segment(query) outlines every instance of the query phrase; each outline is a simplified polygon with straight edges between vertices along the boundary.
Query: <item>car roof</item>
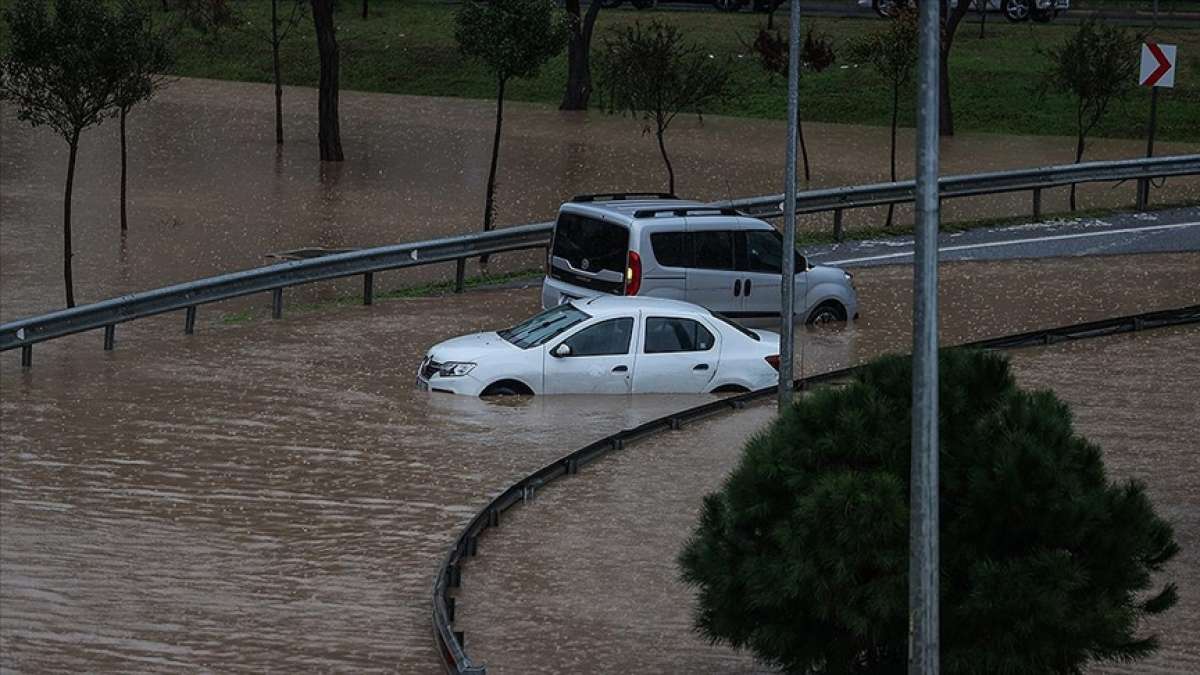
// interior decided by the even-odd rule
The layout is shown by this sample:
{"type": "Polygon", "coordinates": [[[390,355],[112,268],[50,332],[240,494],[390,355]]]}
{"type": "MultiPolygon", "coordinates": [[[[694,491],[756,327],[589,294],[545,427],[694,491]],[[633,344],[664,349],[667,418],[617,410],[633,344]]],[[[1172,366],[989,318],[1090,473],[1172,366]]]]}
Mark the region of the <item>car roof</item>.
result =
{"type": "Polygon", "coordinates": [[[614,314],[624,314],[637,311],[655,311],[697,314],[704,316],[711,316],[711,312],[707,309],[695,304],[681,301],[659,298],[636,296],[623,296],[601,295],[572,301],[577,308],[595,317],[601,317],[614,314]]]}
{"type": "Polygon", "coordinates": [[[645,215],[638,217],[636,212],[660,209],[713,209],[712,213],[687,214],[687,218],[722,218],[734,225],[734,229],[756,230],[761,229],[774,229],[771,225],[752,216],[742,214],[734,215],[717,211],[721,206],[694,200],[655,198],[581,202],[566,202],[560,207],[560,211],[567,211],[617,222],[629,226],[652,222],[676,220],[682,222],[684,217],[668,212],[657,215],[645,215]]]}

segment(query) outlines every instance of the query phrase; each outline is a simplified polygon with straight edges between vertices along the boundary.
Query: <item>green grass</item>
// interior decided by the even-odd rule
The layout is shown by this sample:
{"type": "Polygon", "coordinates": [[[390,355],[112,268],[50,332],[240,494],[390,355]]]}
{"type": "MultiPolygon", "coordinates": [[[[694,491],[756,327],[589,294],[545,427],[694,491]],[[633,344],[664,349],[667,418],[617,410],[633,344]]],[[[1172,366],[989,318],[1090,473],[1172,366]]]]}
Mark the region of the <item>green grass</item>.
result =
{"type": "MultiPolygon", "coordinates": [[[[481,66],[461,56],[453,39],[453,5],[417,1],[400,4],[375,3],[372,16],[365,21],[352,11],[338,15],[342,60],[341,87],[350,90],[487,99],[495,95],[495,83],[481,66]]],[[[1068,135],[1074,134],[1071,99],[1054,91],[1040,99],[1036,90],[1048,63],[1039,50],[1064,39],[1074,28],[1064,23],[1012,24],[999,20],[988,23],[986,39],[978,39],[976,26],[968,24],[958,30],[951,64],[952,98],[958,131],[1068,135]]],[[[643,12],[604,9],[598,21],[597,39],[611,28],[656,18],[679,25],[692,40],[709,46],[715,57],[734,59],[736,95],[709,113],[781,120],[786,112],[786,85],[781,79],[766,77],[742,45],[765,17],[747,12],[729,15],[712,12],[643,12]]],[[[805,74],[802,94],[806,120],[887,125],[889,112],[886,84],[867,70],[856,68],[842,56],[832,68],[820,74],[805,74]]],[[[215,37],[186,30],[181,34],[175,73],[186,76],[270,82],[270,56],[264,44],[228,28],[215,37]]],[[[1200,28],[1160,27],[1154,38],[1178,45],[1181,58],[1176,89],[1160,92],[1159,137],[1165,141],[1200,141],[1200,28]]],[[[294,30],[283,47],[285,83],[315,87],[319,68],[308,19],[294,30]]],[[[1094,136],[1137,138],[1144,135],[1149,96],[1144,88],[1117,102],[1094,136]]],[[[538,77],[509,84],[509,99],[557,105],[565,79],[565,55],[547,65],[538,77]]],[[[804,19],[832,37],[840,55],[850,39],[883,27],[880,19],[804,19]]],[[[248,21],[264,22],[269,4],[264,0],[242,2],[248,21]]],[[[909,105],[902,113],[902,124],[911,126],[914,113],[909,105]]]]}

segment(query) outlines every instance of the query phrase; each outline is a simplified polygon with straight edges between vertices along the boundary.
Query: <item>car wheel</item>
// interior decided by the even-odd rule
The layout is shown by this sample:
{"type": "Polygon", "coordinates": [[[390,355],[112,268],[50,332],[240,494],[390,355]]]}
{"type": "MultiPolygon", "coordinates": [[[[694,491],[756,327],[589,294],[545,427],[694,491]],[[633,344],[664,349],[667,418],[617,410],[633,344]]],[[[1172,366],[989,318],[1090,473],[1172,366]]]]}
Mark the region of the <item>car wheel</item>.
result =
{"type": "Polygon", "coordinates": [[[727,12],[735,12],[739,10],[741,5],[740,0],[713,0],[713,4],[718,11],[727,12]]]}
{"type": "Polygon", "coordinates": [[[897,0],[872,0],[872,7],[876,14],[883,18],[893,18],[897,16],[899,12],[900,4],[897,0]]]}
{"type": "Polygon", "coordinates": [[[1029,19],[1030,16],[1031,0],[1002,0],[1001,5],[1001,10],[1007,20],[1016,23],[1023,22],[1029,19]]]}
{"type": "Polygon", "coordinates": [[[840,322],[846,321],[846,313],[844,308],[839,304],[835,302],[825,302],[814,309],[807,318],[806,323],[809,325],[821,327],[840,322]]]}

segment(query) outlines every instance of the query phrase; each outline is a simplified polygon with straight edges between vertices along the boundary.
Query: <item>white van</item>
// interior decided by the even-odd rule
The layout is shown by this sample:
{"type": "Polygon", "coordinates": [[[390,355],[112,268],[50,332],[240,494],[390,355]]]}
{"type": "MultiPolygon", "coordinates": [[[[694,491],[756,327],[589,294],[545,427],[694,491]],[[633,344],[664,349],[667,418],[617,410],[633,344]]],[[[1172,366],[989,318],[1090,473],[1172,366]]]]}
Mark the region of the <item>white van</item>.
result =
{"type": "MultiPolygon", "coordinates": [[[[782,236],[769,224],[728,209],[657,193],[623,193],[578,196],[560,207],[549,254],[541,301],[545,309],[574,299],[604,294],[659,297],[690,302],[732,318],[779,321],[781,301],[782,236]]],[[[858,302],[851,275],[836,267],[809,267],[803,256],[796,252],[795,319],[817,324],[858,317],[858,302]]]]}

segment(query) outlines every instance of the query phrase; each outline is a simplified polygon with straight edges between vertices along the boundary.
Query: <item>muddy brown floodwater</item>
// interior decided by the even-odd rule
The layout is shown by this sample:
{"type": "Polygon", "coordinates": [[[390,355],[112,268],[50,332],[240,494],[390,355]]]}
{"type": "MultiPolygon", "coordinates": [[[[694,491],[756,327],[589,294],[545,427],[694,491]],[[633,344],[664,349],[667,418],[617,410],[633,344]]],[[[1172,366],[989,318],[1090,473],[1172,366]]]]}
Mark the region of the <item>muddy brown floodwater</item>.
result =
{"type": "MultiPolygon", "coordinates": [[[[138,670],[183,666],[217,670],[321,670],[437,672],[430,622],[430,592],[436,567],[456,533],[491,496],[554,458],[615,431],[710,399],[690,396],[546,397],[500,403],[414,393],[412,375],[425,348],[449,336],[506,325],[535,311],[539,292],[535,287],[379,303],[372,307],[332,307],[239,325],[203,324],[195,337],[182,336],[176,317],[121,326],[116,351],[102,352],[98,334],[76,336],[38,346],[33,369],[22,372],[15,352],[0,358],[0,653],[14,670],[138,670]]],[[[943,338],[951,341],[1200,302],[1200,253],[949,265],[943,266],[943,338]]],[[[906,268],[866,268],[857,275],[864,316],[854,327],[802,339],[807,372],[826,370],[889,350],[907,351],[910,280],[906,268]]],[[[544,538],[505,527],[467,571],[463,617],[471,653],[504,662],[481,622],[533,617],[547,581],[536,560],[517,567],[515,576],[499,576],[499,547],[544,546],[544,538]],[[502,581],[510,595],[483,590],[502,581]],[[507,613],[493,601],[516,597],[507,613]]],[[[548,517],[557,530],[571,514],[540,504],[519,517],[548,517]]],[[[600,555],[575,561],[595,574],[609,557],[598,542],[578,545],[600,555]]],[[[630,500],[646,500],[633,483],[612,489],[630,500]]],[[[674,507],[646,502],[655,520],[674,507]]],[[[663,471],[655,481],[678,482],[677,471],[663,471]]]]}
{"type": "MultiPolygon", "coordinates": [[[[205,276],[263,265],[267,254],[305,247],[368,247],[478,230],[494,122],[492,102],[341,92],[341,126],[347,162],[323,165],[316,161],[316,90],[290,87],[285,93],[287,143],[278,151],[274,142],[270,85],[185,79],[176,81],[130,115],[129,235],[120,237],[118,215],[118,126],[111,121],[83,134],[74,197],[74,262],[78,302],[85,303],[205,276]]],[[[507,225],[551,219],[560,203],[576,193],[664,189],[665,177],[655,145],[635,120],[598,113],[563,113],[549,106],[515,103],[507,105],[497,193],[497,223],[507,225]]],[[[67,145],[50,132],[19,123],[11,106],[2,106],[0,120],[0,322],[62,308],[61,221],[67,145]]],[[[703,123],[683,116],[671,127],[669,142],[680,195],[707,200],[781,192],[783,122],[706,116],[703,123]]],[[[886,128],[812,123],[806,126],[817,187],[875,182],[885,178],[887,138],[886,128]]],[[[942,171],[956,173],[1065,163],[1072,160],[1072,139],[965,134],[942,142],[942,171]]],[[[1030,213],[1028,193],[947,201],[947,218],[1015,216],[1030,213]]],[[[442,266],[376,276],[378,290],[448,277],[454,266],[442,266]]],[[[1098,139],[1089,144],[1088,159],[1136,157],[1145,151],[1140,141],[1098,139]]],[[[1082,187],[1083,207],[1131,204],[1134,187],[1082,187]]],[[[1155,199],[1200,201],[1200,178],[1171,179],[1155,199]]],[[[493,271],[539,267],[539,257],[531,253],[498,257],[493,271]]],[[[882,209],[848,213],[847,227],[882,223],[882,209]]],[[[1200,152],[1200,143],[1161,143],[1158,153],[1200,152]]],[[[1065,209],[1065,190],[1045,194],[1046,212],[1065,209]]],[[[354,280],[320,287],[322,296],[355,289],[354,280]]],[[[911,158],[911,130],[901,130],[899,155],[911,158]]],[[[832,227],[827,216],[803,220],[806,228],[832,227]]],[[[258,296],[241,302],[261,307],[269,302],[258,296]]]]}
{"type": "MultiPolygon", "coordinates": [[[[570,672],[694,672],[717,673],[770,672],[747,654],[708,644],[691,631],[692,591],[679,581],[675,557],[696,523],[704,495],[716,489],[736,463],[746,439],[772,422],[774,405],[760,404],[739,413],[709,420],[607,457],[574,477],[541,491],[537,501],[506,516],[503,528],[480,539],[480,554],[467,565],[457,607],[457,629],[465,629],[469,653],[491,673],[570,672]]],[[[1200,400],[1194,395],[1200,380],[1200,328],[1186,327],[1012,352],[1018,382],[1027,387],[1052,389],[1073,407],[1077,431],[1102,446],[1111,477],[1144,481],[1160,515],[1173,523],[1182,551],[1155,582],[1177,581],[1182,599],[1171,611],[1146,623],[1141,630],[1161,636],[1161,651],[1138,664],[1093,666],[1091,673],[1194,673],[1200,671],[1200,493],[1195,482],[1200,470],[1196,439],[1200,434],[1200,400]]]]}

